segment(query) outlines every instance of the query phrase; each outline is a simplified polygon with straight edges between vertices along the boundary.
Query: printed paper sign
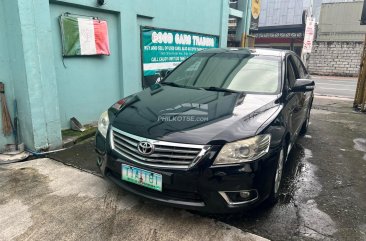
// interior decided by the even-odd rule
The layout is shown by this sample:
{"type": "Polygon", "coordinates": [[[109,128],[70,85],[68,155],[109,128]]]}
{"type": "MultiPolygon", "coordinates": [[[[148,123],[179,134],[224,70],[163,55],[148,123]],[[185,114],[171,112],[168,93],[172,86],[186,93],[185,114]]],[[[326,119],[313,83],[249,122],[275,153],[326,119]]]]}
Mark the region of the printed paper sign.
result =
{"type": "Polygon", "coordinates": [[[313,44],[314,37],[315,31],[315,20],[316,19],[308,17],[310,18],[307,18],[305,32],[304,41],[303,46],[302,53],[311,53],[313,44]]]}

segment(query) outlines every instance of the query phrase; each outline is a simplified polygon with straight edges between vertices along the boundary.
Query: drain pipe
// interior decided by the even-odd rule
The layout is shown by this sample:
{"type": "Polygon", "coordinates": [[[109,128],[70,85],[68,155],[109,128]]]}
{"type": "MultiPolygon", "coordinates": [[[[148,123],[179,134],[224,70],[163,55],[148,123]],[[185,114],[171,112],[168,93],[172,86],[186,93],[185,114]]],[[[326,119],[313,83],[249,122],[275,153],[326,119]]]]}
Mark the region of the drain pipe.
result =
{"type": "Polygon", "coordinates": [[[37,157],[41,157],[48,154],[55,153],[69,149],[70,147],[68,148],[64,148],[56,150],[49,151],[45,152],[36,152],[31,150],[27,148],[25,148],[26,151],[30,153],[34,156],[37,157]]]}

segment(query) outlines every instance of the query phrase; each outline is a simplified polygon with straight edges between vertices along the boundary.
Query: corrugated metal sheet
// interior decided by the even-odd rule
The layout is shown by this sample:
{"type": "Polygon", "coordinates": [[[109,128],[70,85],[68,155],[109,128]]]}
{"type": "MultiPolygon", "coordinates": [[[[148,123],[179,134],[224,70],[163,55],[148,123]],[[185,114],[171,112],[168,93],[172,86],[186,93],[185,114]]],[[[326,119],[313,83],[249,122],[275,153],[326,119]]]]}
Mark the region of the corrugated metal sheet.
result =
{"type": "Polygon", "coordinates": [[[259,27],[273,26],[288,25],[295,25],[302,24],[302,15],[304,10],[310,8],[310,0],[261,0],[261,12],[259,20],[259,27]]]}
{"type": "Polygon", "coordinates": [[[366,33],[366,26],[361,26],[360,24],[361,12],[362,14],[363,1],[359,1],[355,2],[329,3],[322,3],[320,18],[317,35],[317,41],[363,41],[366,33]]]}

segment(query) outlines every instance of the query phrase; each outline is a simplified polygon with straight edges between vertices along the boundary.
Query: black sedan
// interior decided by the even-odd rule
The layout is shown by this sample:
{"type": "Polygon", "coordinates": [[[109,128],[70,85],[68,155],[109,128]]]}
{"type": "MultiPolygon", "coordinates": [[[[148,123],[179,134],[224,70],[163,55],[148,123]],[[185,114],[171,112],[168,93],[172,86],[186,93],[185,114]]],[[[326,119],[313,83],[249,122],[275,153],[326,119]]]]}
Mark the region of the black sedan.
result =
{"type": "Polygon", "coordinates": [[[143,197],[173,206],[215,213],[220,213],[244,210],[256,206],[264,201],[271,203],[276,202],[281,184],[283,167],[286,162],[288,154],[299,135],[307,132],[313,97],[314,82],[310,80],[307,71],[299,57],[291,51],[263,49],[212,49],[197,53],[179,65],[161,81],[140,92],[120,100],[101,116],[96,137],[96,149],[99,155],[98,162],[102,173],[124,189],[143,197]]]}

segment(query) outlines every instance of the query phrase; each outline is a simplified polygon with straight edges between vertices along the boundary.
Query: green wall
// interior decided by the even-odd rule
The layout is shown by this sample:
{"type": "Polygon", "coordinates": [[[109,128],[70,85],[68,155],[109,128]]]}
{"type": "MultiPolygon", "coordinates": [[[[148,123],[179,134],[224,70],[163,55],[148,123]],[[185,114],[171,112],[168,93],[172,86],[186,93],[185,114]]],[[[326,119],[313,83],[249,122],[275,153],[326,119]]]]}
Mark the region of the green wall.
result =
{"type": "Polygon", "coordinates": [[[228,7],[220,0],[209,1],[185,0],[126,1],[110,0],[103,7],[96,7],[96,1],[51,1],[51,22],[52,26],[56,72],[59,95],[61,122],[63,128],[69,128],[69,119],[74,116],[84,124],[96,121],[100,113],[109,107],[115,101],[125,96],[138,91],[142,89],[141,79],[140,25],[179,30],[183,30],[222,36],[221,40],[222,46],[226,46],[228,7]],[[62,60],[59,28],[57,18],[65,12],[97,17],[108,20],[111,50],[111,57],[86,57],[66,58],[62,60]],[[221,21],[223,14],[225,21],[221,21]],[[62,65],[64,60],[66,68],[62,65]]]}
{"type": "MultiPolygon", "coordinates": [[[[66,0],[62,1],[52,0],[2,0],[0,4],[0,64],[0,81],[6,82],[9,108],[13,110],[12,103],[15,97],[18,102],[20,123],[23,140],[28,148],[35,150],[55,149],[61,146],[61,129],[69,127],[69,119],[74,116],[80,120],[83,124],[96,122],[100,114],[118,99],[141,90],[141,70],[140,27],[145,26],[195,32],[220,36],[220,47],[226,47],[229,9],[228,1],[214,0],[105,0],[106,4],[102,6],[97,6],[97,0],[66,0]],[[57,17],[64,12],[97,16],[108,20],[112,56],[96,57],[81,57],[64,59],[65,68],[62,62],[60,33],[57,17]]],[[[6,138],[0,133],[0,152],[5,143],[13,142],[12,138],[6,138]]]]}
{"type": "Polygon", "coordinates": [[[69,121],[71,117],[75,117],[83,124],[95,122],[101,113],[120,98],[123,88],[121,78],[120,66],[122,66],[122,60],[120,57],[121,50],[120,43],[120,35],[118,29],[118,21],[119,17],[117,13],[111,12],[90,10],[73,6],[68,6],[56,4],[51,4],[51,19],[54,53],[55,59],[54,59],[56,74],[56,79],[59,96],[60,117],[63,128],[69,128],[69,121]],[[109,39],[111,54],[110,56],[87,56],[62,58],[61,34],[60,34],[58,18],[64,12],[75,13],[90,16],[97,16],[101,19],[105,19],[108,23],[109,33],[109,39]]]}
{"type": "MultiPolygon", "coordinates": [[[[10,70],[10,66],[8,44],[8,39],[6,34],[0,34],[0,82],[3,82],[5,85],[6,98],[8,103],[8,107],[11,113],[11,116],[13,116],[13,106],[12,101],[14,98],[13,80],[11,71],[10,70]]],[[[0,116],[0,128],[1,126],[0,135],[0,149],[6,144],[14,142],[12,137],[4,137],[2,134],[2,120],[0,116]]],[[[6,23],[5,18],[0,18],[0,33],[4,33],[7,32],[6,23]]],[[[4,16],[5,14],[3,1],[0,1],[0,16],[4,16]]],[[[0,115],[2,114],[0,108],[0,115]]]]}

